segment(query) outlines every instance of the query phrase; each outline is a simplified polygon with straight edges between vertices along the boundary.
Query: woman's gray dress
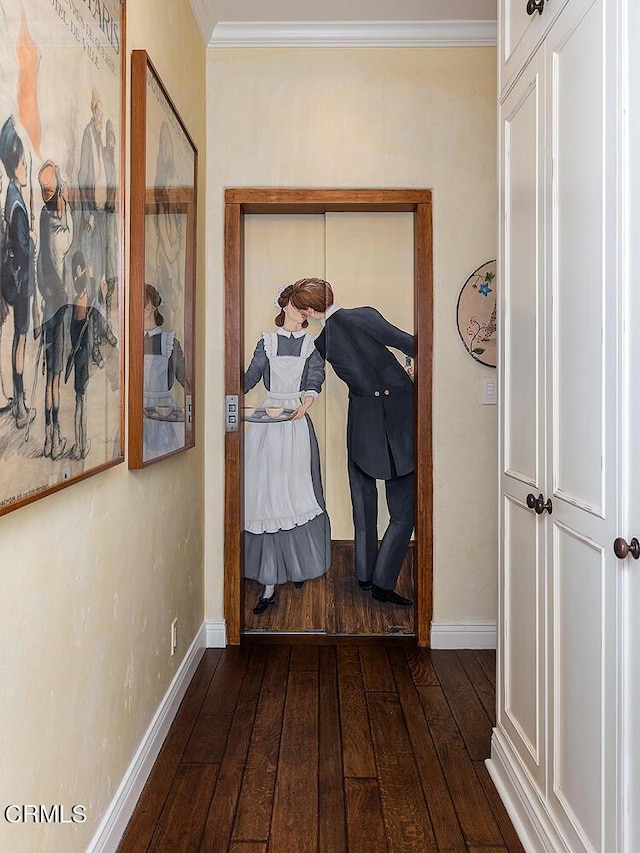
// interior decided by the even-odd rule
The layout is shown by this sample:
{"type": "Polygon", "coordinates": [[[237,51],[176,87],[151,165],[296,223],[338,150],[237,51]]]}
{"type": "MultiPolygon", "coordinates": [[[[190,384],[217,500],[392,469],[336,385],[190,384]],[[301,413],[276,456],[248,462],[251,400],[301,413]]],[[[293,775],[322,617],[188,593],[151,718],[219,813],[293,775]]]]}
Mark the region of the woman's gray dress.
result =
{"type": "MultiPolygon", "coordinates": [[[[245,520],[244,541],[244,575],[265,585],[304,581],[322,576],[328,570],[331,560],[331,541],[330,524],[324,501],[318,444],[311,418],[306,414],[310,456],[309,461],[313,494],[317,503],[314,516],[309,520],[305,520],[305,512],[301,511],[299,520],[292,519],[286,522],[287,529],[278,529],[261,532],[251,532],[247,527],[257,528],[256,524],[245,520]]],[[[252,360],[244,376],[244,393],[248,392],[262,379],[269,401],[269,392],[274,393],[271,386],[271,359],[283,358],[305,358],[298,387],[282,389],[296,396],[303,392],[320,393],[325,375],[324,362],[304,331],[291,334],[279,329],[277,335],[266,333],[256,346],[252,360]],[[302,355],[303,347],[309,356],[302,355]]],[[[278,458],[278,465],[296,461],[287,458],[288,431],[296,427],[296,422],[270,425],[249,424],[245,444],[245,510],[247,506],[247,490],[254,486],[259,465],[265,467],[266,461],[255,441],[248,441],[250,429],[268,431],[270,453],[278,458]],[[283,436],[282,448],[274,447],[274,438],[278,442],[278,434],[283,436]]],[[[287,495],[281,495],[283,505],[291,504],[287,495]]],[[[286,489],[286,477],[282,487],[286,489]]]]}

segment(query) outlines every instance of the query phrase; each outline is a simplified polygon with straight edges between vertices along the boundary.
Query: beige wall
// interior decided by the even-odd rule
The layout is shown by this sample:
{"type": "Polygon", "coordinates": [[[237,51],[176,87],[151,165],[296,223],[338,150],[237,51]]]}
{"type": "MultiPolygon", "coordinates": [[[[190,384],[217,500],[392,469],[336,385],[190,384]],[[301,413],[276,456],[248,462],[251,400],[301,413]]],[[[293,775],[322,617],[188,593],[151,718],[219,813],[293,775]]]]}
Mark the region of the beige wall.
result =
{"type": "MultiPolygon", "coordinates": [[[[16,853],[85,851],[108,806],[179,665],[201,625],[204,613],[203,564],[203,404],[196,425],[197,448],[143,471],[129,472],[125,463],[0,518],[0,620],[5,645],[0,656],[0,732],[0,850],[16,853]],[[88,818],[84,824],[9,825],[1,816],[6,804],[42,804],[85,805],[88,818]],[[170,622],[179,617],[179,654],[169,656],[170,622]]],[[[147,49],[200,151],[200,200],[198,266],[199,341],[204,341],[205,173],[205,51],[187,0],[138,0],[127,4],[127,48],[147,49]]],[[[198,393],[204,397],[204,350],[201,346],[197,367],[198,393]]]]}
{"type": "MultiPolygon", "coordinates": [[[[221,403],[224,394],[223,195],[225,186],[362,187],[420,187],[432,189],[434,201],[434,548],[434,619],[440,622],[485,623],[496,619],[496,408],[480,404],[481,378],[496,373],[469,359],[455,329],[458,292],[473,269],[496,255],[495,49],[432,49],[294,49],[210,50],[208,56],[208,126],[210,159],[207,224],[209,297],[207,350],[206,589],[206,618],[219,619],[223,613],[223,426],[221,403]]],[[[372,292],[366,302],[382,305],[383,292],[372,292]]]]}

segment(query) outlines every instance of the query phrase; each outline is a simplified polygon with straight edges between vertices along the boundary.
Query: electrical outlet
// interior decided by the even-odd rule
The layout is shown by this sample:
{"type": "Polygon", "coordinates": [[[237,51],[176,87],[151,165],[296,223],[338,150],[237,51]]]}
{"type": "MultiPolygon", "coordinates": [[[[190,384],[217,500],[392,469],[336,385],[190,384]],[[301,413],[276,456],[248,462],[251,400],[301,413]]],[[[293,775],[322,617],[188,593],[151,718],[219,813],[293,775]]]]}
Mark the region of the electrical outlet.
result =
{"type": "Polygon", "coordinates": [[[171,624],[171,655],[173,656],[176,652],[178,640],[177,630],[177,626],[178,620],[176,616],[171,624]]]}

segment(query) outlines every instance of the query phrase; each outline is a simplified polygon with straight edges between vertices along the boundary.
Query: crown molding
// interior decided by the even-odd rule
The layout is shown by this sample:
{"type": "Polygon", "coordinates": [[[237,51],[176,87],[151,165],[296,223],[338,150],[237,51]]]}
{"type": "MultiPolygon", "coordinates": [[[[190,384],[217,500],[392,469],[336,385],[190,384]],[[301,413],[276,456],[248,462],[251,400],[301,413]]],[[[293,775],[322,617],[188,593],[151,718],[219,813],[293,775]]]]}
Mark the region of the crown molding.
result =
{"type": "Polygon", "coordinates": [[[208,45],[215,48],[290,47],[466,47],[495,46],[497,42],[497,21],[458,21],[373,21],[365,22],[339,21],[329,22],[220,22],[215,25],[208,45]]]}
{"type": "Polygon", "coordinates": [[[208,45],[215,27],[216,19],[211,4],[204,0],[190,0],[191,7],[197,24],[203,40],[204,44],[208,45]]]}

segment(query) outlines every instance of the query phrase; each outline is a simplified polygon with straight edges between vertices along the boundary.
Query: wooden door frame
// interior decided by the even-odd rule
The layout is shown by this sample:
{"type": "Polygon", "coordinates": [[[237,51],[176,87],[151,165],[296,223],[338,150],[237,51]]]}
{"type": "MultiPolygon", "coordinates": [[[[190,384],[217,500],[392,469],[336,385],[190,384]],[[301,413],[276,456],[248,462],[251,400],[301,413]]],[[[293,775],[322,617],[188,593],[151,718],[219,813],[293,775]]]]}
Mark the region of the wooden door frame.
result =
{"type": "MultiPolygon", "coordinates": [[[[242,396],[243,360],[244,214],[323,214],[329,212],[412,212],[414,220],[414,311],[416,342],[415,372],[416,376],[416,499],[414,580],[415,588],[415,629],[418,646],[429,646],[433,603],[433,525],[432,400],[433,286],[431,190],[421,189],[298,189],[276,188],[226,188],[225,197],[225,394],[242,396]]],[[[241,580],[242,438],[242,430],[225,432],[224,549],[224,606],[227,644],[240,644],[243,627],[244,598],[241,580]]]]}

